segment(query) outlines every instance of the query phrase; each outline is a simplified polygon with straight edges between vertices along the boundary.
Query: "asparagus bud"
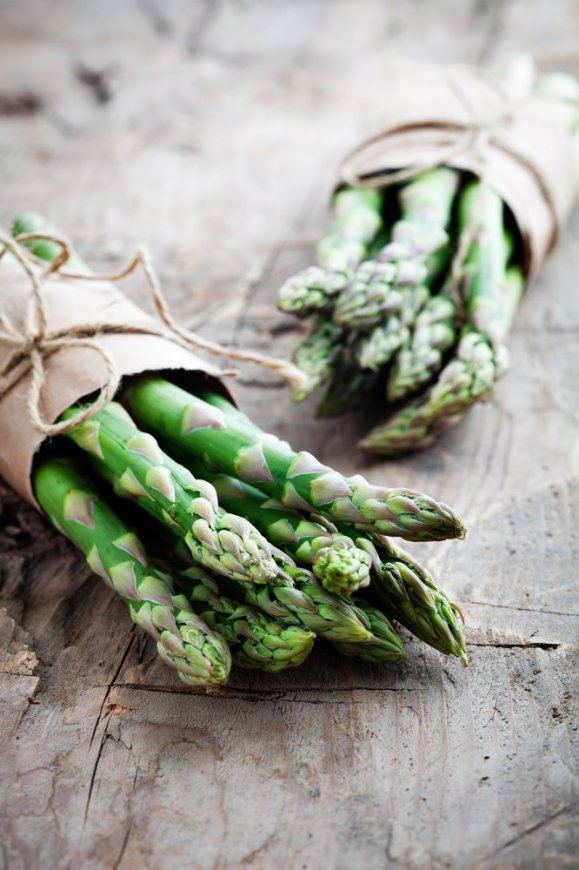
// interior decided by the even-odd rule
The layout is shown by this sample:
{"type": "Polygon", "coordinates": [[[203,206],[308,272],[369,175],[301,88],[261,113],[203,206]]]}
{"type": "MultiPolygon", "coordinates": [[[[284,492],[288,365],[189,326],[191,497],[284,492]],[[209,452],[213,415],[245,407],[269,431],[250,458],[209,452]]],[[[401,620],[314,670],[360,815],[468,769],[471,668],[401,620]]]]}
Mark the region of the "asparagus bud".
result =
{"type": "Polygon", "coordinates": [[[186,568],[173,570],[176,581],[185,594],[193,609],[217,632],[228,642],[235,663],[244,668],[262,670],[273,673],[299,666],[309,655],[313,647],[315,634],[297,625],[285,625],[280,621],[267,616],[263,612],[221,593],[217,584],[205,571],[197,566],[186,568]]]}

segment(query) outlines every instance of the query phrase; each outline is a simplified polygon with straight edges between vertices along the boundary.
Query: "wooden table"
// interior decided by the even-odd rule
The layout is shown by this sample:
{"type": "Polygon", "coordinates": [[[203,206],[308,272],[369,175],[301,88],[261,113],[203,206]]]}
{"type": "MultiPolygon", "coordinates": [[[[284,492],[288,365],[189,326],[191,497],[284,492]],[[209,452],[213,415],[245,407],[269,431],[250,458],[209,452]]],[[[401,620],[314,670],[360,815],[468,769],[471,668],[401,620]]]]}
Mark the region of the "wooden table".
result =
{"type": "MultiPolygon", "coordinates": [[[[383,668],[340,659],[320,648],[304,667],[276,678],[238,672],[228,688],[211,694],[189,691],[155,660],[153,646],[128,621],[124,606],[94,577],[68,544],[14,496],[5,494],[0,505],[1,657],[2,865],[8,868],[359,868],[575,867],[572,655],[577,626],[578,507],[579,252],[576,216],[564,240],[523,303],[512,343],[512,369],[489,406],[481,407],[433,449],[411,460],[367,466],[373,481],[408,485],[438,494],[462,512],[470,529],[466,541],[417,548],[465,610],[471,664],[468,669],[409,639],[409,666],[383,668]]],[[[77,240],[81,251],[98,269],[116,268],[139,241],[149,245],[175,313],[217,339],[289,354],[299,329],[275,311],[275,292],[284,276],[312,260],[314,244],[325,226],[327,199],[341,153],[380,125],[388,106],[389,66],[393,53],[478,63],[520,48],[535,51],[542,65],[579,71],[577,4],[573,1],[384,3],[377,2],[204,2],[31,0],[0,5],[1,221],[24,209],[41,210],[77,240]]],[[[348,473],[365,466],[353,447],[360,422],[315,422],[310,407],[292,407],[283,385],[256,369],[246,369],[235,394],[258,422],[348,473]]],[[[143,287],[133,280],[127,291],[144,301],[143,287]]]]}

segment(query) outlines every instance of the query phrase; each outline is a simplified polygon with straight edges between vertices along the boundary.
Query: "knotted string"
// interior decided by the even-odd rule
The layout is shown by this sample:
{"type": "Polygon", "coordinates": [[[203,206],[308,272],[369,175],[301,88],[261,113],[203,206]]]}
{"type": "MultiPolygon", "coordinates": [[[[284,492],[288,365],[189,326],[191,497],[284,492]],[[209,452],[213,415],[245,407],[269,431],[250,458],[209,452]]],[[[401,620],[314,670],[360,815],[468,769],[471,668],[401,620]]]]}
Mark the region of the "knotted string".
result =
{"type": "Polygon", "coordinates": [[[446,81],[466,110],[468,117],[464,122],[432,121],[407,125],[387,127],[352,150],[340,164],[339,175],[342,182],[349,185],[376,188],[390,187],[412,179],[422,173],[442,165],[452,165],[454,161],[471,154],[479,164],[478,176],[484,179],[490,145],[494,146],[510,156],[526,168],[534,178],[550,211],[553,226],[552,245],[556,242],[560,232],[560,219],[555,202],[541,168],[535,165],[529,158],[515,150],[499,134],[513,122],[517,110],[525,103],[525,99],[512,99],[500,80],[488,71],[464,64],[456,64],[446,69],[446,81]],[[437,149],[437,156],[429,160],[418,161],[398,170],[391,171],[387,168],[365,175],[356,170],[356,164],[360,157],[374,145],[402,133],[420,128],[441,129],[457,135],[457,140],[437,149]],[[461,74],[466,71],[490,87],[500,102],[500,108],[496,115],[489,117],[481,117],[477,106],[461,84],[461,74]]]}
{"type": "MultiPolygon", "coordinates": [[[[101,334],[141,334],[165,338],[189,351],[201,349],[222,357],[255,363],[273,371],[287,380],[296,389],[303,387],[307,379],[303,372],[289,361],[265,356],[257,352],[228,348],[204,338],[180,326],[173,318],[145,248],[140,247],[123,270],[109,275],[98,275],[61,270],[72,252],[66,239],[50,233],[26,233],[14,239],[0,230],[0,259],[9,251],[29,278],[32,291],[22,329],[17,328],[5,313],[0,312],[0,342],[14,347],[0,368],[0,399],[26,375],[30,373],[30,386],[27,401],[27,412],[34,428],[46,436],[64,434],[102,409],[117,393],[122,375],[112,355],[98,339],[101,334]],[[52,330],[48,328],[48,309],[43,285],[54,273],[71,280],[116,282],[136,271],[140,267],[143,271],[160,323],[140,324],[105,322],[82,324],[52,330]],[[105,381],[94,400],[70,419],[54,423],[47,422],[40,410],[46,378],[46,359],[60,350],[74,347],[94,350],[101,358],[105,366],[105,381]],[[33,239],[49,241],[58,245],[61,250],[55,260],[41,268],[39,259],[20,244],[33,239]]],[[[235,371],[224,371],[224,375],[237,375],[235,371]]]]}

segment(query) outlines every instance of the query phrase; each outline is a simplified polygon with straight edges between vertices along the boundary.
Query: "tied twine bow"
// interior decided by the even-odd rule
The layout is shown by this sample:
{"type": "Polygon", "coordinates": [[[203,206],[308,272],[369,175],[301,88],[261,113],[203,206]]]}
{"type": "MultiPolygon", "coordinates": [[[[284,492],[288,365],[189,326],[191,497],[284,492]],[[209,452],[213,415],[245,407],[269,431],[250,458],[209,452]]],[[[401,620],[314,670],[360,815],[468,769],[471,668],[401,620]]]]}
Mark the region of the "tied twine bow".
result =
{"type": "MultiPolygon", "coordinates": [[[[104,334],[142,334],[165,338],[189,351],[201,349],[222,357],[256,363],[282,376],[298,389],[307,379],[302,371],[286,360],[265,356],[255,352],[228,348],[206,339],[180,326],[171,314],[146,250],[139,248],[126,267],[113,275],[98,275],[61,270],[71,255],[71,248],[65,238],[49,233],[27,233],[14,238],[0,231],[0,259],[9,251],[29,278],[32,292],[23,328],[17,328],[4,312],[0,312],[0,342],[13,346],[13,350],[0,368],[0,399],[25,376],[30,373],[30,386],[27,401],[27,411],[33,427],[47,437],[64,434],[96,413],[114,398],[120,384],[121,374],[112,355],[97,337],[104,334]],[[48,328],[48,309],[43,285],[54,273],[63,278],[115,282],[131,274],[140,266],[143,270],[159,320],[159,324],[125,324],[101,322],[89,324],[77,324],[68,328],[52,330],[48,328]],[[57,351],[74,347],[94,350],[105,363],[105,382],[92,402],[72,418],[51,424],[43,417],[40,409],[46,378],[46,360],[57,351]],[[58,245],[62,251],[50,264],[41,268],[39,259],[21,244],[32,239],[49,241],[58,245]]],[[[237,372],[230,370],[222,373],[233,377],[237,372]]]]}
{"type": "Polygon", "coordinates": [[[409,125],[387,127],[352,150],[340,164],[339,175],[341,182],[348,185],[381,188],[389,187],[412,179],[422,173],[442,165],[451,165],[460,158],[471,155],[479,165],[478,176],[484,179],[490,145],[500,149],[526,168],[533,177],[539,188],[551,215],[553,230],[550,248],[556,243],[560,232],[560,217],[548,183],[541,168],[527,157],[511,147],[501,134],[514,121],[517,109],[525,103],[526,99],[513,99],[501,81],[489,71],[464,64],[454,64],[445,68],[445,80],[467,113],[465,122],[431,121],[409,125]],[[450,141],[448,147],[437,147],[437,155],[430,160],[420,161],[392,172],[387,168],[366,174],[356,168],[362,158],[372,153],[372,149],[388,139],[411,129],[415,130],[421,127],[444,130],[455,135],[457,141],[450,141]],[[466,74],[486,85],[498,99],[500,107],[497,113],[489,117],[482,117],[479,113],[479,108],[470,95],[464,88],[461,80],[466,74]]]}

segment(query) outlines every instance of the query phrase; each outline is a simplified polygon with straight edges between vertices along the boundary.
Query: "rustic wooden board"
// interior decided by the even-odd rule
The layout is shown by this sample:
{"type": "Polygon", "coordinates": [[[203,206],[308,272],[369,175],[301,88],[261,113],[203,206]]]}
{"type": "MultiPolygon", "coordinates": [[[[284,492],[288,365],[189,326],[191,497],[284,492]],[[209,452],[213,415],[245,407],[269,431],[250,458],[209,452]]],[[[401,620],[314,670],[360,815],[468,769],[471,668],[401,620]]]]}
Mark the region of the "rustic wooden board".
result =
{"type": "MultiPolygon", "coordinates": [[[[565,239],[522,305],[512,345],[512,369],[491,405],[479,409],[429,453],[407,461],[367,465],[351,449],[360,421],[320,422],[291,405],[283,386],[255,370],[245,370],[236,394],[255,420],[349,473],[362,466],[374,480],[419,487],[443,496],[463,513],[470,529],[466,542],[416,547],[465,608],[471,666],[466,669],[409,639],[410,663],[404,668],[380,668],[340,659],[321,647],[301,669],[276,678],[238,672],[229,688],[209,695],[189,691],[155,660],[152,646],[128,622],[124,608],[38,516],[7,492],[0,499],[0,669],[1,861],[6,868],[291,867],[515,868],[576,866],[577,847],[573,652],[577,633],[578,499],[579,246],[576,216],[565,239]]],[[[174,311],[187,323],[202,322],[207,335],[286,353],[298,339],[296,328],[274,310],[274,291],[289,271],[310,262],[339,156],[362,135],[378,127],[388,100],[388,65],[393,52],[478,63],[523,46],[545,63],[579,72],[577,4],[572,1],[403,3],[359,2],[214,2],[6,1],[0,4],[0,109],[1,221],[28,207],[47,213],[76,239],[90,262],[107,269],[139,241],[150,245],[174,311]]],[[[144,298],[136,281],[129,290],[144,298]]]]}

